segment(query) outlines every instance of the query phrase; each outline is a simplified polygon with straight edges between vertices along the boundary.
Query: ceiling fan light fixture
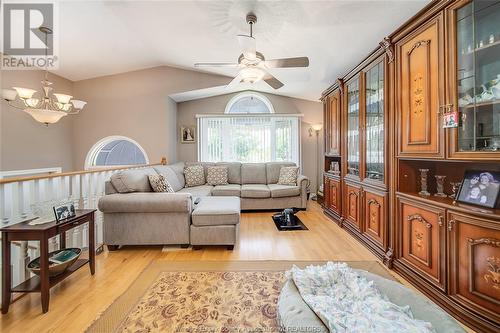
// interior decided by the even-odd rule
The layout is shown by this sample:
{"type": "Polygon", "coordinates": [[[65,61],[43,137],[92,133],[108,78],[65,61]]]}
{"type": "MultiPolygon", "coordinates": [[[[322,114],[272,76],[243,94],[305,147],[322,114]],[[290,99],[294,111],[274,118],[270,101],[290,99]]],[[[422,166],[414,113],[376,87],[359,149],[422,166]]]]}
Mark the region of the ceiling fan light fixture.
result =
{"type": "Polygon", "coordinates": [[[243,69],[242,69],[241,73],[242,81],[246,83],[254,83],[261,80],[264,76],[266,72],[261,69],[256,67],[248,67],[243,69]]]}

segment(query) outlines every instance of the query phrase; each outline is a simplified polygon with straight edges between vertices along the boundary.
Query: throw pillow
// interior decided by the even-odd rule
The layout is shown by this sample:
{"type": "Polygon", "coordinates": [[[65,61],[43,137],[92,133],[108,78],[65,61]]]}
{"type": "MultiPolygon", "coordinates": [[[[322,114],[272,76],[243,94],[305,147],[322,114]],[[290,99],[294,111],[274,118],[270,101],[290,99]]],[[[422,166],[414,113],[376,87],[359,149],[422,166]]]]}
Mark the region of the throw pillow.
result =
{"type": "Polygon", "coordinates": [[[191,187],[195,186],[204,185],[205,183],[204,167],[200,164],[196,164],[194,165],[189,165],[184,168],[185,184],[186,182],[185,187],[191,187]]]}
{"type": "Polygon", "coordinates": [[[207,169],[207,183],[210,185],[224,185],[228,184],[228,167],[224,166],[209,166],[207,169]]]}
{"type": "Polygon", "coordinates": [[[166,178],[163,174],[158,174],[160,175],[150,175],[148,176],[150,184],[154,192],[164,192],[173,193],[175,192],[166,178]]]}
{"type": "Polygon", "coordinates": [[[298,167],[293,166],[291,167],[281,167],[278,182],[277,184],[282,185],[293,185],[293,186],[297,185],[298,167]]]}

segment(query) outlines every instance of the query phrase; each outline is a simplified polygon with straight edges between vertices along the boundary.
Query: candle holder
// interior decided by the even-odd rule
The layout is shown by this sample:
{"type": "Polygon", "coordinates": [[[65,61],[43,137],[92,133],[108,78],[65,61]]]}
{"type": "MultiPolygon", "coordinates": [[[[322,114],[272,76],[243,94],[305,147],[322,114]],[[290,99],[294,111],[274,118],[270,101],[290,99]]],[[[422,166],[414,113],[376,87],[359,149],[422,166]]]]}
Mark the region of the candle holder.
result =
{"type": "Polygon", "coordinates": [[[455,201],[457,198],[458,194],[457,192],[460,186],[461,186],[461,182],[450,182],[450,184],[452,187],[452,193],[449,197],[455,200],[452,202],[455,203],[455,201]]]}
{"type": "Polygon", "coordinates": [[[421,190],[418,194],[422,196],[430,196],[430,194],[427,190],[427,185],[428,173],[429,169],[419,169],[420,173],[421,190]]]}
{"type": "Polygon", "coordinates": [[[437,193],[435,194],[434,195],[438,197],[447,197],[447,196],[444,192],[444,181],[446,177],[447,176],[439,175],[435,175],[436,182],[437,188],[437,193]]]}

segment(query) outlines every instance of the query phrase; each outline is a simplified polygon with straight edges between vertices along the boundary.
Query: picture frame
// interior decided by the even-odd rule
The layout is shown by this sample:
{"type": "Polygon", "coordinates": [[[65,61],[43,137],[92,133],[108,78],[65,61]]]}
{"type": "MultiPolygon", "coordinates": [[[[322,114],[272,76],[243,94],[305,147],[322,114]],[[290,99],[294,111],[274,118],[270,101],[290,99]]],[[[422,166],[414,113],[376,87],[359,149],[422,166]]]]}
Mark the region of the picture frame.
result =
{"type": "Polygon", "coordinates": [[[56,222],[59,222],[75,216],[76,216],[76,211],[73,203],[71,202],[67,202],[69,203],[64,203],[53,207],[56,222]]]}
{"type": "Polygon", "coordinates": [[[450,112],[448,113],[444,113],[443,116],[443,128],[454,128],[458,127],[459,120],[458,117],[458,112],[450,112]]]}
{"type": "Polygon", "coordinates": [[[196,141],[196,135],[195,126],[181,126],[180,131],[180,142],[184,144],[195,143],[196,141]]]}
{"type": "Polygon", "coordinates": [[[457,195],[457,201],[459,202],[476,205],[489,208],[496,208],[498,205],[500,189],[500,171],[470,170],[466,170],[463,180],[457,195]]]}

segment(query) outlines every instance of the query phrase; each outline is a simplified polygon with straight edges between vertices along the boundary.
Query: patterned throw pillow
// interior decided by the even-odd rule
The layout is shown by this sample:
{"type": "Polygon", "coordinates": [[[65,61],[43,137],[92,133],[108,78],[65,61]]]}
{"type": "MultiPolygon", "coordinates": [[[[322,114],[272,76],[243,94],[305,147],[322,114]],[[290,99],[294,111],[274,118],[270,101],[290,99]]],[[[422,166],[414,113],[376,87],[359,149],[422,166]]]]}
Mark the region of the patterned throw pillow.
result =
{"type": "Polygon", "coordinates": [[[210,185],[224,185],[228,184],[228,167],[224,166],[209,166],[207,169],[207,183],[210,185]]]}
{"type": "Polygon", "coordinates": [[[291,167],[281,167],[279,177],[278,183],[276,184],[283,185],[289,185],[293,186],[297,185],[298,167],[293,166],[291,167]]]}
{"type": "Polygon", "coordinates": [[[204,167],[200,164],[196,164],[194,165],[189,165],[184,168],[185,183],[185,187],[191,187],[195,186],[204,185],[205,183],[204,167]]]}
{"type": "Polygon", "coordinates": [[[158,174],[160,175],[148,175],[149,181],[152,188],[154,192],[164,192],[173,193],[175,192],[163,174],[158,174]]]}

